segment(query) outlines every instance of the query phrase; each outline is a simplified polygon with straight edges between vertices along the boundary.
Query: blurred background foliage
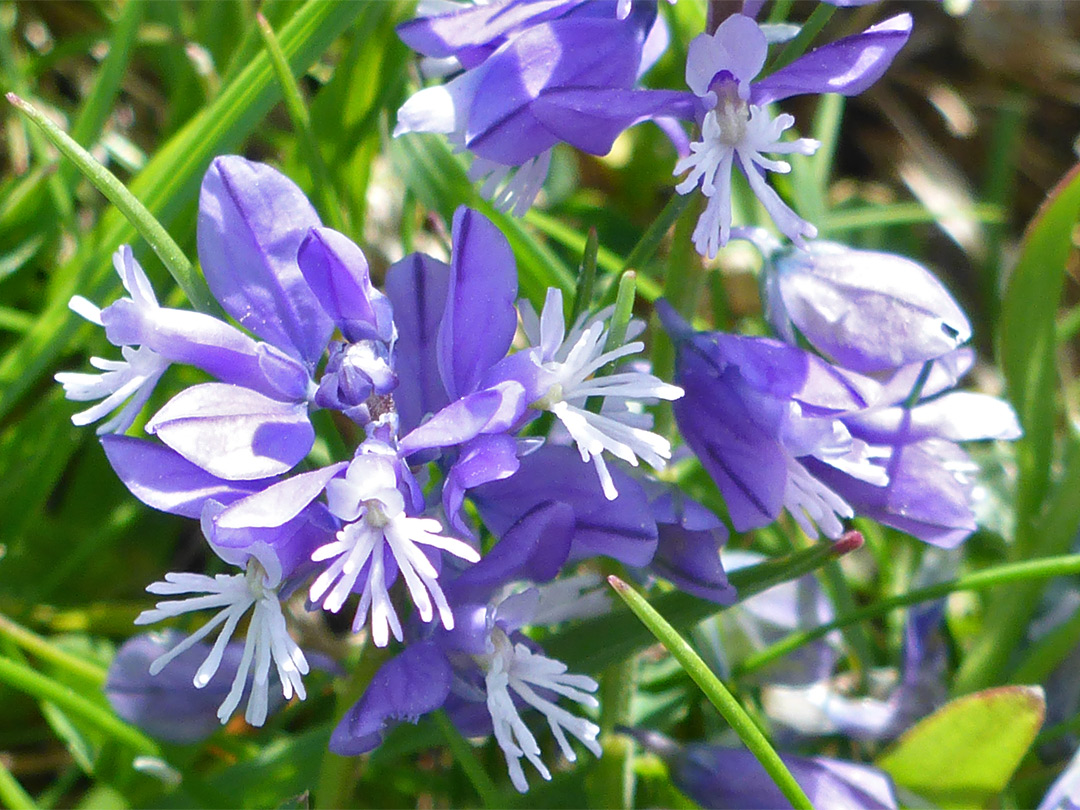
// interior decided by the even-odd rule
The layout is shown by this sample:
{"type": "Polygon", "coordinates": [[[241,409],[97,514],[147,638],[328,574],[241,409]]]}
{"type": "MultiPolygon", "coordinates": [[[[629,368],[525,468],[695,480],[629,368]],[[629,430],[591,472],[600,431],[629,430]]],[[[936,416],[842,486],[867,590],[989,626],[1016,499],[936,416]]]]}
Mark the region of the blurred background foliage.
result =
{"type": "MultiPolygon", "coordinates": [[[[279,35],[306,100],[345,231],[363,246],[378,280],[389,264],[413,248],[444,253],[449,212],[463,201],[494,214],[465,180],[462,160],[434,137],[389,138],[396,108],[421,77],[393,27],[413,13],[409,2],[115,2],[0,3],[0,84],[37,105],[119,176],[160,220],[193,261],[197,186],[212,156],[230,151],[273,163],[312,194],[312,176],[257,31],[254,14],[260,9],[279,35]]],[[[4,114],[0,170],[0,619],[0,654],[108,713],[99,686],[113,649],[135,630],[130,620],[150,602],[143,588],[167,570],[203,570],[209,561],[196,525],[137,505],[109,468],[91,430],[74,428],[54,372],[85,369],[88,354],[110,354],[103,337],[67,310],[72,293],[106,304],[119,289],[109,261],[116,246],[130,241],[164,301],[183,301],[159,262],[129,226],[30,123],[10,110],[4,114]],[[12,640],[11,620],[48,640],[37,654],[12,640]]],[[[946,4],[890,2],[835,15],[822,39],[853,33],[889,13],[914,13],[914,36],[883,80],[858,98],[797,101],[790,107],[804,133],[825,141],[824,155],[799,161],[778,187],[826,237],[915,257],[939,274],[970,312],[981,357],[978,387],[1000,393],[1002,380],[992,368],[1006,281],[1024,230],[1049,191],[1077,160],[1080,130],[1080,4],[1058,0],[946,4]]],[[[81,703],[12,686],[12,677],[0,678],[0,780],[13,775],[41,807],[307,806],[307,792],[348,777],[345,797],[366,806],[457,806],[475,799],[431,725],[402,728],[369,760],[340,762],[324,753],[336,706],[329,676],[314,677],[308,702],[291,706],[258,733],[237,720],[201,748],[168,748],[104,724],[81,703]]],[[[605,159],[559,150],[540,205],[520,222],[496,216],[516,249],[524,292],[535,299],[549,282],[570,288],[589,227],[599,232],[601,270],[607,282],[671,196],[673,152],[659,131],[645,125],[625,134],[605,159]]],[[[690,739],[718,727],[719,721],[671,659],[649,652],[635,716],[690,739]]],[[[710,263],[699,313],[706,323],[761,332],[753,253],[734,246],[710,263]]],[[[922,549],[897,533],[865,525],[869,547],[844,568],[859,602],[904,592],[922,549]]],[[[1013,514],[1007,495],[1016,464],[1008,448],[978,448],[987,471],[984,528],[965,545],[964,570],[1007,559],[1013,514]]],[[[1056,442],[1076,412],[1080,313],[1074,250],[1058,325],[1058,364],[1067,384],[1055,394],[1056,442]]],[[[647,79],[651,86],[681,88],[686,45],[704,26],[703,2],[683,0],[665,10],[673,45],[647,79]]],[[[587,767],[535,787],[524,803],[581,807],[589,800],[587,767]]],[[[965,594],[949,604],[955,659],[981,634],[982,600],[965,594]]],[[[687,804],[647,757],[639,765],[639,806],[687,804]]],[[[669,263],[689,260],[685,245],[668,243],[640,270],[644,298],[655,298],[669,263]]],[[[894,615],[866,625],[877,664],[897,661],[900,626],[894,615]]],[[[318,626],[299,611],[304,645],[341,654],[340,628],[318,626]]],[[[680,471],[686,488],[720,511],[718,495],[696,468],[680,471]]],[[[731,542],[777,553],[790,545],[772,528],[731,542]]],[[[1033,759],[1018,790],[1037,797],[1052,772],[1033,759]]],[[[156,392],[152,408],[191,380],[175,378],[156,392]]],[[[478,750],[492,774],[502,769],[496,746],[478,750]]],[[[745,192],[739,200],[747,221],[761,215],[745,192]]],[[[852,743],[837,740],[826,751],[853,756],[852,743]]],[[[806,18],[814,4],[799,2],[791,17],[806,18]]],[[[708,625],[695,638],[708,647],[708,625]]]]}

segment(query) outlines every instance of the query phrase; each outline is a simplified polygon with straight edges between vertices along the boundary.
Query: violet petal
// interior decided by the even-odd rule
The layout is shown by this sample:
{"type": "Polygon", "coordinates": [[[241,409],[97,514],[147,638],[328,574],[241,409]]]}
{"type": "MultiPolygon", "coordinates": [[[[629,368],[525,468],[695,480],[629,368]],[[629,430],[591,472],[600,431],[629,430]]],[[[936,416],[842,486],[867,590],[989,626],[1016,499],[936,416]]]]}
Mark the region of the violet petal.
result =
{"type": "Polygon", "coordinates": [[[314,431],[308,418],[306,403],[283,403],[246,388],[220,383],[205,383],[187,388],[175,396],[153,416],[146,426],[147,432],[155,435],[183,456],[212,474],[230,480],[251,480],[285,473],[306,456],[314,441],[314,431]]]}
{"type": "Polygon", "coordinates": [[[439,372],[449,397],[453,399],[472,393],[483,374],[506,355],[517,327],[517,269],[512,250],[505,236],[484,215],[460,206],[454,213],[452,233],[453,246],[446,306],[438,331],[437,346],[439,372]]]}
{"type": "Polygon", "coordinates": [[[198,225],[198,255],[209,286],[226,311],[258,336],[284,349],[290,349],[307,363],[314,363],[323,352],[334,327],[302,275],[296,261],[299,245],[309,229],[321,225],[317,213],[298,186],[274,168],[236,156],[216,157],[204,177],[200,194],[198,225]]]}

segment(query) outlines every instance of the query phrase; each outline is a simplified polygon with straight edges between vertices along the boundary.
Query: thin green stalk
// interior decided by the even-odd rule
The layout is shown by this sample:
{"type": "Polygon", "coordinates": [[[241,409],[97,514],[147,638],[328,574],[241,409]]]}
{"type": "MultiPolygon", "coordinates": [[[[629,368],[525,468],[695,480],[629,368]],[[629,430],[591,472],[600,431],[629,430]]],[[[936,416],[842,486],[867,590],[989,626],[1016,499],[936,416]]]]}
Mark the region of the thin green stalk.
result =
{"type": "MultiPolygon", "coordinates": [[[[128,66],[145,5],[144,0],[129,0],[121,8],[111,33],[108,53],[99,68],[92,88],[85,100],[71,128],[71,138],[77,143],[92,143],[97,141],[111,112],[128,66]]],[[[58,176],[66,188],[74,178],[75,167],[67,163],[62,163],[58,171],[58,176]]]]}
{"type": "Polygon", "coordinates": [[[0,636],[10,640],[19,647],[40,659],[48,662],[99,687],[104,685],[107,676],[104,668],[75,656],[53,645],[46,639],[14,622],[0,613],[0,636]]]}
{"type": "MultiPolygon", "coordinates": [[[[635,297],[637,274],[632,270],[626,270],[619,280],[614,312],[611,318],[610,325],[604,348],[605,352],[613,351],[625,343],[627,330],[632,316],[635,297]]],[[[599,413],[603,403],[603,396],[591,396],[586,402],[586,409],[594,413],[599,413]]],[[[595,376],[599,377],[611,373],[617,364],[612,361],[596,371],[595,376]]]]}
{"type": "MultiPolygon", "coordinates": [[[[314,804],[315,810],[327,810],[350,806],[357,768],[356,758],[341,756],[328,751],[324,754],[316,785],[314,804]]],[[[389,656],[385,648],[380,648],[369,642],[362,649],[357,664],[349,670],[347,679],[336,684],[335,718],[340,718],[363,694],[374,675],[389,656]]]]}
{"type": "Polygon", "coordinates": [[[691,202],[697,195],[692,194],[686,195],[675,194],[669,201],[632,249],[623,263],[623,269],[630,269],[643,270],[643,265],[652,258],[667,232],[691,202]]]}
{"type": "Polygon", "coordinates": [[[636,292],[637,273],[632,270],[627,270],[622,275],[619,282],[614,311],[604,349],[606,353],[621,347],[625,343],[627,330],[632,316],[636,292]]]}
{"type": "Polygon", "coordinates": [[[776,0],[773,4],[767,21],[770,23],[781,23],[786,21],[794,4],[794,0],[776,0]]]}
{"type": "Polygon", "coordinates": [[[595,284],[599,244],[598,243],[598,235],[595,227],[590,227],[582,253],[582,259],[579,270],[571,314],[570,323],[573,324],[581,314],[588,310],[591,304],[595,284]]]}
{"type": "Polygon", "coordinates": [[[340,232],[345,232],[345,224],[342,215],[342,210],[312,128],[310,115],[287,58],[270,24],[260,11],[256,16],[258,27],[275,73],[282,90],[284,102],[312,177],[315,192],[318,197],[323,214],[332,228],[340,232]]]}
{"type": "Polygon", "coordinates": [[[21,785],[5,765],[2,758],[0,758],[0,804],[10,810],[37,810],[37,805],[32,797],[21,785]]]}
{"type": "Polygon", "coordinates": [[[640,620],[678,661],[753,754],[791,804],[800,810],[813,810],[813,805],[762,732],[731,693],[713,673],[693,649],[646,600],[623,581],[612,575],[607,579],[617,593],[640,620]]]}
{"type": "Polygon", "coordinates": [[[834,6],[826,3],[820,3],[803,25],[798,35],[790,41],[767,69],[765,74],[770,74],[792,63],[806,52],[814,39],[831,18],[835,11],[834,6]]]}
{"type": "Polygon", "coordinates": [[[124,722],[111,712],[76,693],[73,689],[46,676],[30,667],[5,657],[0,657],[0,681],[15,689],[26,693],[40,700],[52,703],[71,714],[79,717],[94,725],[105,735],[131,747],[140,753],[161,759],[161,752],[157,744],[142,732],[124,722]]]}
{"type": "Polygon", "coordinates": [[[498,789],[478,759],[473,748],[452,723],[442,709],[434,712],[432,716],[454,758],[463,770],[479,796],[483,807],[493,810],[501,806],[498,789]]]}
{"type": "MultiPolygon", "coordinates": [[[[554,241],[571,251],[578,253],[584,253],[588,238],[558,219],[534,208],[526,213],[524,220],[554,241]]],[[[598,244],[597,255],[597,266],[607,274],[616,275],[628,267],[621,256],[598,244]]],[[[659,286],[651,279],[639,277],[639,290],[645,298],[651,300],[659,294],[659,286]]]]}
{"type": "Polygon", "coordinates": [[[776,643],[747,658],[737,666],[735,674],[740,676],[754,672],[802,646],[854,623],[877,617],[893,610],[944,597],[956,591],[984,590],[1005,584],[1047,579],[1080,573],[1080,555],[1068,555],[999,566],[889,598],[839,617],[831,622],[812,629],[793,633],[776,643]]]}
{"type": "Polygon", "coordinates": [[[154,216],[127,189],[112,173],[36,108],[13,93],[7,93],[7,100],[42,130],[57,149],[74,163],[93,185],[117,207],[152,247],[170,273],[195,307],[204,312],[216,311],[216,305],[204,281],[196,274],[192,265],[183,252],[154,216]]]}

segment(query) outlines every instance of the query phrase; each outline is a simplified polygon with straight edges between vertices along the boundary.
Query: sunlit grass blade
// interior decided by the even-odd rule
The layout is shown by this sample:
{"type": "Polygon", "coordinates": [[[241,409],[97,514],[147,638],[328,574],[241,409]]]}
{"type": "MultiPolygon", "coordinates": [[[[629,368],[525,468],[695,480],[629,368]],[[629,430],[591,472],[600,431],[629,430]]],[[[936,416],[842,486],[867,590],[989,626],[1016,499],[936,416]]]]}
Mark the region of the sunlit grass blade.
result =
{"type": "Polygon", "coordinates": [[[36,699],[52,703],[71,715],[82,719],[91,724],[108,737],[130,747],[138,753],[160,758],[161,754],[157,744],[142,732],[121,720],[114,714],[80,695],[73,689],[23,664],[6,657],[0,657],[0,682],[12,688],[30,695],[36,699]]]}
{"type": "Polygon", "coordinates": [[[312,130],[311,120],[300,89],[292,73],[285,55],[271,25],[261,13],[256,13],[257,24],[273,66],[276,77],[282,89],[284,101],[299,142],[300,150],[306,161],[312,176],[315,193],[319,200],[322,214],[332,228],[340,232],[346,231],[340,206],[325,163],[312,130]]]}
{"type": "Polygon", "coordinates": [[[0,804],[10,810],[37,810],[37,805],[31,796],[25,790],[6,766],[0,757],[0,804]]]}
{"type": "Polygon", "coordinates": [[[161,224],[139,200],[105,167],[35,107],[13,93],[7,93],[7,100],[43,131],[48,139],[66,157],[71,160],[88,180],[119,209],[151,246],[162,262],[196,308],[204,312],[211,312],[216,305],[210,291],[183,252],[161,224]]]}
{"type": "MultiPolygon", "coordinates": [[[[257,54],[217,98],[170,139],[131,183],[129,191],[166,226],[193,200],[202,172],[215,155],[234,148],[257,126],[280,94],[266,53],[257,54]]],[[[75,257],[58,270],[52,297],[30,331],[0,362],[0,418],[7,414],[65,350],[80,324],[68,311],[67,302],[76,292],[97,301],[117,286],[108,256],[121,244],[134,238],[136,231],[121,214],[106,212],[75,257]]],[[[308,0],[279,32],[279,40],[295,71],[310,65],[367,6],[362,3],[332,3],[308,0]]]]}
{"type": "Polygon", "coordinates": [[[793,807],[803,810],[813,810],[813,805],[758,727],[731,693],[683,638],[646,600],[623,581],[612,575],[607,578],[615,591],[637,617],[674,657],[717,709],[766,771],[793,807]]]}

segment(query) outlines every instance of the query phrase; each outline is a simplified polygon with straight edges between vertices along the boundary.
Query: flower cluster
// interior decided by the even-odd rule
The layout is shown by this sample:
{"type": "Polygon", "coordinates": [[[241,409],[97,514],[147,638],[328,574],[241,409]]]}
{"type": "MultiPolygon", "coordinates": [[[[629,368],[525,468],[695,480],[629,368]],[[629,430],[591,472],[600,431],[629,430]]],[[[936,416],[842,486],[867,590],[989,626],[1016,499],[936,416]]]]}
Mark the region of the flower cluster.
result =
{"type": "MultiPolygon", "coordinates": [[[[233,155],[214,159],[200,187],[197,240],[200,265],[222,316],[162,306],[129,246],[113,261],[127,295],[101,309],[77,295],[70,308],[99,327],[123,359],[90,359],[99,373],[57,373],[69,399],[94,403],[72,418],[79,426],[96,422],[107,459],[130,492],[154,509],[198,520],[208,547],[228,573],[171,572],[146,589],[162,599],[135,619],[142,626],[208,610],[211,618],[188,637],[176,631],[134,640],[118,654],[107,689],[120,714],[163,737],[184,743],[204,736],[238,710],[255,726],[290,699],[304,699],[309,670],[338,665],[304,649],[296,620],[300,610],[351,615],[351,632],[390,652],[357,702],[338,720],[329,747],[346,756],[372,751],[394,725],[441,709],[465,736],[494,736],[516,790],[527,790],[526,766],[551,779],[529,711],[540,712],[565,760],[576,761],[576,742],[599,757],[598,682],[546,654],[534,631],[610,609],[594,560],[608,557],[646,585],[657,577],[694,596],[727,607],[737,600],[719,556],[729,525],[661,475],[674,450],[646,408],[669,401],[689,468],[697,460],[723,496],[730,525],[741,533],[789,517],[809,536],[843,537],[846,520],[860,514],[947,549],[975,530],[976,470],[961,442],[1018,437],[1017,418],[1006,402],[954,388],[973,363],[968,318],[939,280],[912,260],[826,242],[765,181],[790,166],[765,155],[815,152],[816,141],[783,138],[795,119],[768,106],[798,94],[859,94],[880,77],[909,37],[912,19],[902,14],[771,70],[765,67],[777,31],[754,21],[755,1],[689,43],[685,92],[637,86],[667,42],[655,2],[648,1],[498,0],[420,16],[398,28],[401,38],[450,81],[420,90],[401,107],[394,135],[435,131],[475,156],[471,171],[498,206],[521,215],[539,194],[556,143],[603,155],[624,129],[649,119],[662,127],[680,152],[678,195],[699,189],[707,200],[692,237],[699,254],[711,258],[731,237],[750,239],[764,254],[762,307],[775,337],[700,331],[662,298],[655,309],[676,350],[674,384],[657,378],[642,358],[644,323],[572,301],[556,287],[534,302],[519,299],[517,266],[508,239],[481,213],[461,206],[453,215],[448,261],[414,252],[373,277],[364,253],[348,236],[324,226],[302,191],[274,168],[233,155]],[[732,224],[731,185],[736,168],[788,241],[732,224]],[[172,366],[193,367],[200,382],[164,393],[172,366]]],[[[808,649],[762,691],[774,716],[798,729],[808,706],[825,717],[814,729],[888,737],[937,700],[939,608],[911,618],[902,683],[874,706],[875,722],[843,716],[849,703],[818,704],[833,693],[834,637],[808,649]]],[[[639,730],[639,741],[667,759],[689,792],[749,807],[778,800],[745,753],[707,745],[686,748],[639,730]],[[717,787],[717,771],[743,773],[717,787]]],[[[830,620],[829,606],[805,579],[760,595],[727,617],[759,638],[830,620]]],[[[891,786],[878,770],[835,760],[788,757],[790,771],[855,806],[895,807],[891,786]]]]}
{"type": "MultiPolygon", "coordinates": [[[[288,630],[289,594],[304,591],[308,608],[337,613],[356,597],[352,632],[367,631],[376,646],[408,641],[406,651],[388,666],[403,668],[422,660],[416,676],[430,690],[439,684],[430,656],[467,651],[475,682],[519,789],[526,789],[518,758],[525,757],[547,778],[535,740],[517,713],[522,700],[597,753],[596,727],[559,707],[551,692],[593,706],[591,679],[573,675],[522,639],[520,627],[554,620],[522,610],[523,596],[505,598],[504,587],[553,579],[571,556],[605,554],[633,566],[647,567],[657,553],[659,528],[638,481],[606,460],[662,467],[671,450],[636,404],[680,397],[683,391],[635,367],[599,374],[644,347],[640,341],[608,346],[610,308],[565,325],[561,291],[550,289],[540,315],[517,297],[517,269],[507,239],[483,216],[463,207],[454,215],[451,263],[414,253],[388,269],[384,293],[374,288],[362,250],[342,234],[324,227],[299,188],[274,169],[237,157],[215,159],[202,184],[198,234],[199,257],[213,294],[235,324],[208,315],[160,306],[129,247],[121,248],[114,262],[129,295],[100,310],[78,297],[71,307],[104,328],[107,339],[122,350],[125,361],[94,361],[103,374],[59,374],[70,398],[101,401],[73,419],[80,424],[118,412],[99,429],[108,460],[134,495],[154,508],[199,519],[209,547],[235,574],[172,573],[147,589],[165,598],[135,621],[144,624],[209,609],[214,616],[195,633],[159,652],[148,668],[153,676],[216,632],[216,639],[190,677],[200,690],[220,675],[232,679],[216,713],[224,723],[249,691],[245,718],[259,726],[270,710],[272,677],[283,698],[304,697],[309,661],[288,630]],[[312,466],[316,412],[339,414],[360,438],[351,457],[312,466]],[[192,365],[217,379],[183,388],[145,421],[146,439],[123,435],[152,399],[154,387],[173,363],[192,365]],[[470,496],[498,542],[481,561],[475,527],[462,508],[470,496]],[[565,428],[565,444],[522,435],[545,412],[565,428]],[[406,615],[394,591],[399,579],[415,610],[406,615]],[[249,628],[239,651],[230,643],[246,616],[249,628]]],[[[380,696],[378,681],[335,733],[334,750],[362,749],[372,701],[384,717],[416,717],[422,710],[397,707],[380,696]]],[[[704,581],[728,599],[714,544],[704,581]]],[[[574,752],[556,731],[567,757],[574,752]]]]}
{"type": "MultiPolygon", "coordinates": [[[[834,93],[850,96],[863,92],[883,75],[911,33],[911,15],[900,14],[854,35],[826,45],[762,76],[774,31],[746,14],[731,14],[710,34],[701,34],[690,43],[685,73],[687,91],[643,89],[636,86],[666,46],[668,37],[653,1],[612,3],[599,1],[516,2],[500,0],[419,17],[399,27],[399,34],[409,47],[440,62],[443,74],[456,74],[448,83],[420,90],[399,111],[395,136],[417,131],[447,134],[456,147],[473,153],[472,179],[486,178],[482,193],[520,216],[535,200],[548,169],[551,148],[560,141],[590,154],[605,155],[623,130],[651,119],[668,134],[680,156],[673,173],[689,172],[675,190],[684,195],[699,187],[707,202],[692,237],[700,254],[713,258],[732,236],[731,173],[737,167],[780,231],[797,242],[816,236],[816,227],[800,218],[765,181],[765,172],[790,172],[789,163],[765,157],[765,153],[813,155],[819,144],[810,138],[781,139],[795,122],[791,115],[771,116],[768,105],[798,95],[834,93]],[[688,121],[698,128],[699,138],[691,142],[677,122],[688,121]]],[[[756,13],[762,3],[747,3],[746,13],[756,13]]]]}

